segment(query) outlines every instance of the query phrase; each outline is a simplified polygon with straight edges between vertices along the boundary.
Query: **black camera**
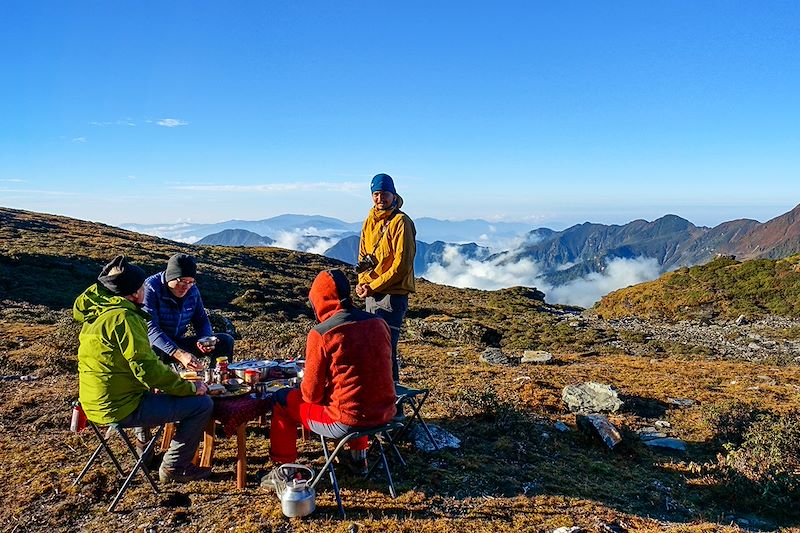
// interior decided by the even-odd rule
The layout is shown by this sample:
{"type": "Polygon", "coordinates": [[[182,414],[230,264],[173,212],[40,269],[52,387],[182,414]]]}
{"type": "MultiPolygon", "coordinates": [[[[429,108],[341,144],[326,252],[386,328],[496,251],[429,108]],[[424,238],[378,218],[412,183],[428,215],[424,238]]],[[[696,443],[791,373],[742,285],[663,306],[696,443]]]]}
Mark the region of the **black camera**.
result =
{"type": "Polygon", "coordinates": [[[377,260],[374,255],[366,255],[363,259],[358,262],[355,267],[356,273],[361,273],[369,271],[374,269],[378,264],[377,260]]]}

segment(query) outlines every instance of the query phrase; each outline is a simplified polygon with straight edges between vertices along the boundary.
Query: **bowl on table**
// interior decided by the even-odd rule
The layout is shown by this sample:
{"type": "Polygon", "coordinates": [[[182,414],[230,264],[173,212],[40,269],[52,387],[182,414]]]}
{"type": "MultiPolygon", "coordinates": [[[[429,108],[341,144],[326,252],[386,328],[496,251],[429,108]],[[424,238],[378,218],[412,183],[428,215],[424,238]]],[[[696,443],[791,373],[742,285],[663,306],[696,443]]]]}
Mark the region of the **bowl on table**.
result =
{"type": "Polygon", "coordinates": [[[264,381],[268,379],[272,369],[277,368],[278,364],[277,362],[269,360],[246,360],[228,364],[228,371],[234,373],[239,378],[243,380],[246,378],[246,372],[249,370],[255,370],[259,372],[258,381],[264,381]]]}

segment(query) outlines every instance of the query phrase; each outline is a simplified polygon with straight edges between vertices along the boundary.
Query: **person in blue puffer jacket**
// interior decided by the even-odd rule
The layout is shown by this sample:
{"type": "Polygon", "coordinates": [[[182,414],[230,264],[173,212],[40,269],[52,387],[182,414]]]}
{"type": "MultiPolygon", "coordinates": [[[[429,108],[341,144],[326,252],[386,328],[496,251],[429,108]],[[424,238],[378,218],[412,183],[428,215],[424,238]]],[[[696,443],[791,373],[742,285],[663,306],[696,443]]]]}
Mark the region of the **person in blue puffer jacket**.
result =
{"type": "Polygon", "coordinates": [[[189,370],[201,370],[205,367],[201,360],[203,356],[211,357],[232,356],[234,340],[231,335],[224,333],[214,333],[204,306],[196,281],[197,268],[195,259],[191,255],[179,253],[170,257],[165,270],[149,277],[145,281],[145,294],[143,308],[152,317],[148,324],[148,337],[154,351],[164,363],[177,363],[189,370]],[[217,342],[212,346],[203,346],[198,341],[201,337],[216,336],[217,342]],[[186,336],[190,323],[193,327],[194,335],[186,336]]]}

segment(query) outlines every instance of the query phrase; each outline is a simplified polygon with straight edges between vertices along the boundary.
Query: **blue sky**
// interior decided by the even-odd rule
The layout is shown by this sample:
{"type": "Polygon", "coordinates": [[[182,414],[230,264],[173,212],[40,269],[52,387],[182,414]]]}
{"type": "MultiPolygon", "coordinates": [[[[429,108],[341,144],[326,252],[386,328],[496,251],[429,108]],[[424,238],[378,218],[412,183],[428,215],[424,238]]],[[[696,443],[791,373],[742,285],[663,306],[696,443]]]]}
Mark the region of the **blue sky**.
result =
{"type": "Polygon", "coordinates": [[[379,171],[393,175],[409,215],[451,219],[523,220],[557,229],[583,222],[622,223],[674,213],[704,226],[739,217],[767,220],[800,204],[796,185],[800,169],[800,1],[674,1],[460,2],[403,1],[250,2],[116,1],[47,2],[9,0],[0,4],[0,205],[110,223],[213,222],[237,218],[255,220],[285,213],[322,214],[353,222],[362,219],[370,205],[368,179],[379,171]]]}

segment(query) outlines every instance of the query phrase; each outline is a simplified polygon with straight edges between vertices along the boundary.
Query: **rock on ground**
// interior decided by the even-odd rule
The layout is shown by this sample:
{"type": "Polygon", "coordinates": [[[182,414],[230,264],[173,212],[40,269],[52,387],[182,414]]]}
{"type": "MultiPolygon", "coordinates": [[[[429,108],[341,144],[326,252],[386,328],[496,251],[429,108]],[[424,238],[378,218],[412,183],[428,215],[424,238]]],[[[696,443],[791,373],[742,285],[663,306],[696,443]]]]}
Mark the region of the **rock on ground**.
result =
{"type": "MultiPolygon", "coordinates": [[[[447,431],[433,424],[428,424],[428,427],[439,449],[446,448],[460,448],[461,441],[456,437],[447,431]]],[[[428,452],[436,451],[423,427],[419,423],[411,429],[411,438],[417,448],[423,451],[428,452]]]]}
{"type": "Polygon", "coordinates": [[[521,360],[521,363],[525,363],[544,364],[550,363],[553,359],[553,355],[547,351],[535,350],[524,350],[521,360]]]}
{"type": "Polygon", "coordinates": [[[562,392],[562,398],[571,412],[585,414],[604,412],[616,412],[622,407],[623,403],[619,398],[617,393],[611,386],[594,382],[586,382],[586,383],[575,385],[570,385],[564,388],[562,392]]]}
{"type": "Polygon", "coordinates": [[[491,347],[486,349],[480,354],[479,359],[482,362],[493,365],[505,365],[509,364],[509,358],[504,354],[500,348],[491,347]]]}

